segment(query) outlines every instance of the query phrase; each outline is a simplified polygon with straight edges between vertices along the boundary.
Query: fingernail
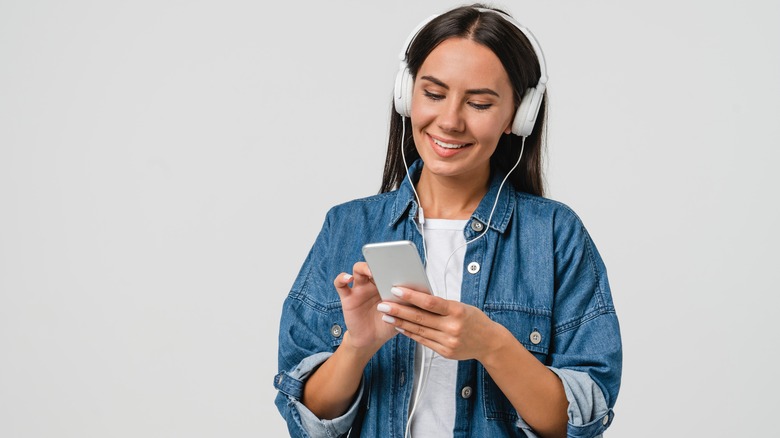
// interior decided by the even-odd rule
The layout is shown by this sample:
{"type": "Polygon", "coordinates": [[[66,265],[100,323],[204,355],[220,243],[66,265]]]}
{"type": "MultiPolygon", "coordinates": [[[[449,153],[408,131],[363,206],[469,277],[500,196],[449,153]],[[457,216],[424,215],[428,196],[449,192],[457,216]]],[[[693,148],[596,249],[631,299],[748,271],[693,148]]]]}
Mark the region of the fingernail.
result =
{"type": "Polygon", "coordinates": [[[390,311],[391,309],[391,308],[388,304],[382,303],[381,303],[377,305],[377,310],[381,312],[386,313],[390,311]]]}
{"type": "Polygon", "coordinates": [[[402,297],[403,293],[404,292],[400,289],[396,287],[392,287],[394,288],[391,288],[391,293],[396,296],[398,297],[402,297]]]}
{"type": "Polygon", "coordinates": [[[405,333],[405,330],[401,328],[397,327],[394,327],[397,331],[401,333],[405,333]]]}
{"type": "Polygon", "coordinates": [[[344,273],[342,277],[345,281],[351,281],[353,277],[350,274],[344,273]]]}
{"type": "Polygon", "coordinates": [[[383,315],[381,319],[385,322],[392,324],[395,323],[395,318],[389,315],[385,314],[386,315],[383,315]]]}

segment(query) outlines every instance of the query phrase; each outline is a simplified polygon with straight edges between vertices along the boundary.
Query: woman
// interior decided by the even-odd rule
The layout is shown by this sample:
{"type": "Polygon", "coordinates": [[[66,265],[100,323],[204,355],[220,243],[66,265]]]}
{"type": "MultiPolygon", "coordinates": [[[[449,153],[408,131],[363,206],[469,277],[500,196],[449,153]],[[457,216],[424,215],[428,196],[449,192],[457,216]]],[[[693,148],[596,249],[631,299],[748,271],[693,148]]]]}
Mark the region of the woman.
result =
{"type": "Polygon", "coordinates": [[[396,84],[387,160],[381,194],[333,207],[284,304],[279,342],[278,406],[293,436],[430,436],[598,436],[609,426],[619,387],[622,357],[619,330],[603,263],[578,217],[564,205],[542,198],[541,154],[546,76],[543,57],[532,35],[504,13],[478,5],[458,8],[425,22],[404,47],[406,58],[396,84]],[[365,243],[411,239],[420,249],[436,296],[405,288],[393,288],[401,303],[382,302],[360,251],[365,243]]]}

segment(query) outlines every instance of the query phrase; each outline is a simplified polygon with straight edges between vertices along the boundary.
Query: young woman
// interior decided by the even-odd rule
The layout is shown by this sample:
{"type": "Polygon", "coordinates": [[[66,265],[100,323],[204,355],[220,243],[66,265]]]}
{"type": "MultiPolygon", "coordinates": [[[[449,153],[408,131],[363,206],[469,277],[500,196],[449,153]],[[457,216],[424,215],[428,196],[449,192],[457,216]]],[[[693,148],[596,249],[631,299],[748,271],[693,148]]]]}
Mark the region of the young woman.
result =
{"type": "Polygon", "coordinates": [[[597,437],[610,425],[619,387],[622,361],[620,335],[603,262],[579,218],[565,205],[543,198],[541,159],[546,73],[542,53],[530,32],[504,13],[476,5],[457,8],[423,23],[404,47],[405,59],[396,84],[387,160],[381,194],[333,207],[284,304],[279,340],[279,370],[274,382],[279,392],[276,402],[292,436],[442,437],[552,436],[597,437]],[[435,296],[406,288],[393,288],[400,302],[382,302],[360,250],[365,243],[410,239],[420,249],[435,296]]]}

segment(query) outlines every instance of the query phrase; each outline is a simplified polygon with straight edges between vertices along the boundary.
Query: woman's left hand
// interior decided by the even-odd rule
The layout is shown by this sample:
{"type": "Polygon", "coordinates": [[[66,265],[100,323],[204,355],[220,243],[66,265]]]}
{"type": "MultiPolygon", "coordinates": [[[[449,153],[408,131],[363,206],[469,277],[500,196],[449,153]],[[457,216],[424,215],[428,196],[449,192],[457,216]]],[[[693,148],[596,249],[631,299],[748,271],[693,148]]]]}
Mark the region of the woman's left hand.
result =
{"type": "Polygon", "coordinates": [[[457,360],[480,359],[490,352],[492,348],[490,340],[496,338],[491,335],[499,326],[478,308],[456,301],[448,300],[426,293],[396,286],[392,292],[408,306],[385,301],[379,304],[376,309],[388,315],[382,318],[404,335],[429,348],[445,358],[457,360]]]}
{"type": "Polygon", "coordinates": [[[376,309],[384,313],[383,321],[394,326],[403,334],[448,359],[461,360],[475,359],[481,363],[521,416],[542,436],[566,436],[568,402],[560,379],[517,341],[507,329],[492,320],[478,308],[456,301],[446,300],[426,293],[404,288],[395,288],[393,293],[401,299],[402,303],[381,302],[376,309]]]}

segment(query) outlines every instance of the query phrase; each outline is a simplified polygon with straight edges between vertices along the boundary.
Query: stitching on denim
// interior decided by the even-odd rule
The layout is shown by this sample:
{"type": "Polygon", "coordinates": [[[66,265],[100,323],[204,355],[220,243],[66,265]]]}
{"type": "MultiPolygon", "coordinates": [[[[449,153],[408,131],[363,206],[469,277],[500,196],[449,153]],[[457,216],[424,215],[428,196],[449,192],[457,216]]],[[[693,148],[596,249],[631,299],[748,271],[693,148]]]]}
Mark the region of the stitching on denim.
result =
{"type": "Polygon", "coordinates": [[[521,197],[530,202],[533,202],[539,204],[549,204],[554,205],[560,207],[564,209],[579,219],[576,213],[567,205],[559,201],[534,195],[529,194],[525,192],[515,191],[517,197],[521,197]]]}
{"type": "MultiPolygon", "coordinates": [[[[484,312],[490,319],[496,321],[497,313],[514,312],[521,312],[534,317],[546,319],[543,327],[549,326],[549,324],[552,320],[552,314],[544,310],[536,309],[530,309],[533,311],[526,311],[520,309],[527,309],[523,306],[513,305],[499,305],[500,310],[491,309],[485,308],[484,312]]],[[[520,334],[511,328],[506,327],[517,341],[523,345],[529,352],[545,355],[549,354],[550,347],[549,346],[550,339],[543,343],[537,345],[527,341],[527,337],[524,337],[525,333],[520,334]]],[[[532,330],[542,330],[544,339],[551,335],[545,329],[541,329],[537,324],[531,324],[532,330]]],[[[552,327],[549,332],[553,332],[552,327]]]]}
{"type": "Polygon", "coordinates": [[[550,309],[538,308],[529,307],[517,304],[507,303],[486,303],[483,310],[487,313],[489,311],[495,312],[498,311],[518,311],[526,313],[532,315],[536,315],[548,317],[552,317],[552,312],[550,309]]]}
{"type": "Polygon", "coordinates": [[[578,318],[573,319],[553,327],[553,331],[555,335],[561,334],[576,328],[600,316],[610,314],[614,314],[615,310],[613,306],[603,306],[578,318]]]}
{"type": "Polygon", "coordinates": [[[553,327],[554,334],[560,334],[578,327],[587,322],[601,315],[615,313],[614,306],[605,303],[601,282],[601,276],[598,269],[594,254],[593,243],[582,221],[576,213],[566,205],[559,202],[543,198],[528,198],[529,200],[541,203],[550,202],[558,205],[568,212],[575,218],[583,236],[585,248],[587,255],[587,262],[589,263],[595,282],[596,309],[583,315],[563,322],[553,327]]]}
{"type": "Polygon", "coordinates": [[[604,305],[603,292],[601,288],[601,277],[599,273],[593,252],[593,245],[589,235],[582,224],[581,229],[585,237],[585,243],[588,256],[588,260],[591,266],[592,271],[596,282],[596,289],[595,293],[597,302],[597,310],[605,307],[604,305]]]}
{"type": "Polygon", "coordinates": [[[373,195],[361,198],[356,199],[340,204],[336,207],[347,205],[357,202],[374,202],[383,200],[383,198],[392,197],[397,194],[397,190],[394,191],[386,192],[373,195]]]}
{"type": "MultiPolygon", "coordinates": [[[[488,403],[489,396],[504,395],[501,391],[484,368],[485,367],[479,367],[478,372],[481,382],[481,396],[483,400],[483,413],[486,419],[494,421],[502,421],[511,423],[516,422],[519,417],[516,412],[511,411],[507,412],[494,408],[494,406],[488,406],[492,403],[488,403]],[[494,391],[490,390],[490,381],[497,388],[498,394],[493,394],[494,391]]],[[[496,401],[494,397],[493,401],[496,401]]]]}
{"type": "Polygon", "coordinates": [[[320,313],[325,314],[329,313],[328,305],[323,305],[315,300],[311,299],[310,295],[305,293],[302,289],[301,291],[292,291],[288,296],[289,299],[293,299],[320,313]]]}
{"type": "MultiPolygon", "coordinates": [[[[498,232],[503,234],[507,229],[515,210],[515,206],[517,203],[517,198],[509,193],[507,193],[508,199],[504,208],[502,216],[500,217],[498,221],[491,221],[490,228],[498,232]]],[[[483,222],[487,222],[487,218],[478,216],[475,214],[473,217],[483,222]]]]}
{"type": "Polygon", "coordinates": [[[288,395],[288,407],[291,415],[296,425],[303,434],[302,437],[307,437],[309,436],[304,427],[302,423],[302,420],[295,404],[296,400],[288,395]]]}

